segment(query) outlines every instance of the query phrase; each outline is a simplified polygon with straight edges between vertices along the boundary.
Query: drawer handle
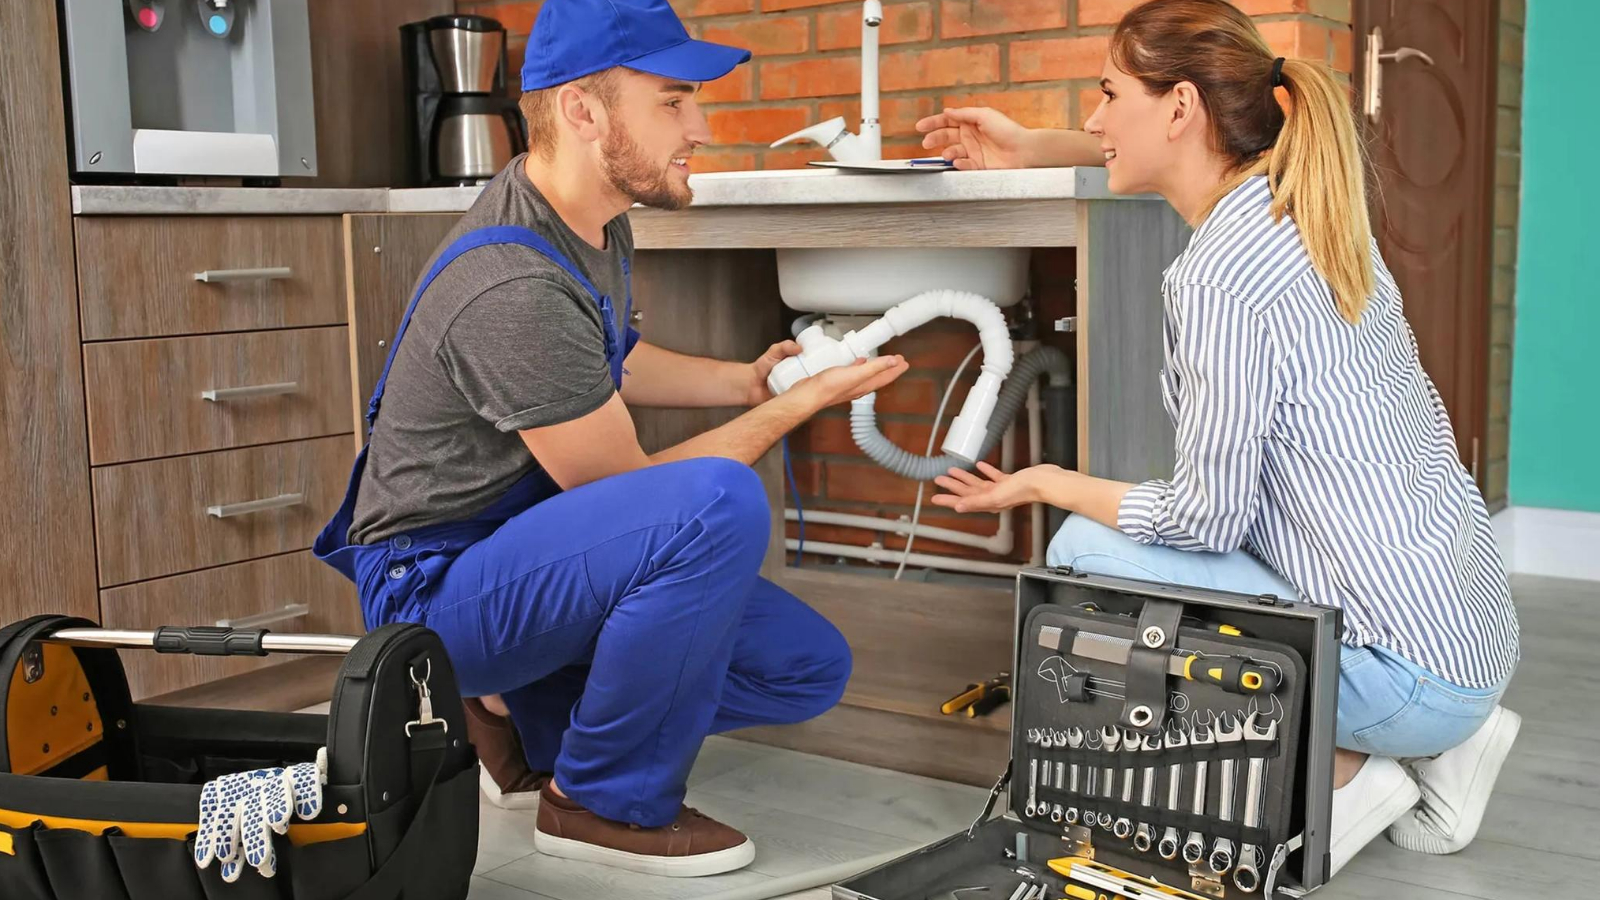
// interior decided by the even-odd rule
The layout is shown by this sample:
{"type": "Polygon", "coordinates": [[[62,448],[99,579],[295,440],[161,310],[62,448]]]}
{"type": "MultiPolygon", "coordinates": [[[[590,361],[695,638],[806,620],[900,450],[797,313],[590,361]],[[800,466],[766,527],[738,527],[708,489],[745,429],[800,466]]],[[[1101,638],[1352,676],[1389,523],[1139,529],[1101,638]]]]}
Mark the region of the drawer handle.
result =
{"type": "Polygon", "coordinates": [[[225,518],[297,506],[304,502],[305,496],[301,493],[292,493],[272,497],[230,504],[223,504],[207,506],[206,511],[211,517],[225,518]]]}
{"type": "Polygon", "coordinates": [[[215,627],[238,629],[252,629],[305,617],[309,615],[310,609],[307,604],[288,604],[277,610],[236,618],[216,620],[215,627]]]}
{"type": "Polygon", "coordinates": [[[214,388],[201,391],[202,398],[208,401],[218,402],[295,393],[299,387],[298,382],[284,382],[229,388],[214,388]]]}
{"type": "Polygon", "coordinates": [[[267,267],[259,268],[208,270],[194,273],[193,277],[197,281],[205,283],[224,283],[250,281],[287,279],[292,277],[292,269],[288,267],[267,267]]]}

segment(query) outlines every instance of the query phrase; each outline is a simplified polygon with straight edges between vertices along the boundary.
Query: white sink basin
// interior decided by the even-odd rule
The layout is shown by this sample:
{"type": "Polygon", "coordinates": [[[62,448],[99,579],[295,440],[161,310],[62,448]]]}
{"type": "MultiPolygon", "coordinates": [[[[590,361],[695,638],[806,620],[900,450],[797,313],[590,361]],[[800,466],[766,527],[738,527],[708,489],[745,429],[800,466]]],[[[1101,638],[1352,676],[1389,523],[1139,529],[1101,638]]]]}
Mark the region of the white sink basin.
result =
{"type": "Polygon", "coordinates": [[[798,311],[845,315],[873,315],[924,292],[936,290],[958,290],[983,296],[1002,308],[1015,304],[1028,292],[1029,248],[929,248],[794,248],[777,250],[779,289],[785,305],[798,311]]]}

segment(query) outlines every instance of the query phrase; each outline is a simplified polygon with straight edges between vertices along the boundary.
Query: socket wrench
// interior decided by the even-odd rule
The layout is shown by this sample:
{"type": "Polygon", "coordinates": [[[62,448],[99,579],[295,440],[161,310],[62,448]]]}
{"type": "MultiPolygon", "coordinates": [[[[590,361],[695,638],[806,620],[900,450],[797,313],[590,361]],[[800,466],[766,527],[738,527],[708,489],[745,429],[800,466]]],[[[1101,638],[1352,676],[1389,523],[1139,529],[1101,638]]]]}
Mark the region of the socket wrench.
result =
{"type": "MultiPolygon", "coordinates": [[[[1139,806],[1143,809],[1153,809],[1157,768],[1153,765],[1143,768],[1143,779],[1139,806]]],[[[1147,822],[1141,821],[1137,826],[1134,837],[1134,848],[1142,853],[1149,853],[1155,841],[1155,828],[1147,822]]],[[[1146,753],[1160,752],[1163,744],[1162,735],[1144,736],[1141,746],[1146,753]]]]}
{"type": "MultiPolygon", "coordinates": [[[[1225,823],[1233,822],[1235,801],[1237,790],[1237,759],[1225,758],[1220,761],[1219,798],[1219,820],[1225,823]]],[[[1235,861],[1235,843],[1230,839],[1218,836],[1213,843],[1208,862],[1211,869],[1216,875],[1223,875],[1231,870],[1235,861]]],[[[1237,717],[1225,712],[1217,720],[1215,738],[1218,745],[1239,743],[1243,738],[1243,729],[1237,717]]]]}
{"type": "MultiPolygon", "coordinates": [[[[1252,757],[1249,761],[1246,782],[1246,791],[1242,823],[1248,828],[1260,828],[1264,812],[1267,757],[1252,757]]],[[[1252,893],[1260,887],[1260,868],[1263,862],[1261,848],[1255,845],[1245,845],[1240,849],[1239,860],[1233,872],[1233,883],[1241,892],[1252,893]]],[[[1272,719],[1263,730],[1259,723],[1259,713],[1253,711],[1244,723],[1244,741],[1249,742],[1273,742],[1276,736],[1277,721],[1272,719]]]]}
{"type": "MultiPolygon", "coordinates": [[[[1082,729],[1076,726],[1071,726],[1065,733],[1066,745],[1073,750],[1079,750],[1084,744],[1084,735],[1082,729]]],[[[1075,796],[1078,794],[1080,782],[1080,770],[1078,762],[1074,761],[1069,764],[1068,771],[1068,791],[1075,796]]],[[[1066,825],[1077,825],[1080,819],[1080,811],[1076,805],[1065,808],[1064,821],[1066,825]]]]}
{"type": "MultiPolygon", "coordinates": [[[[1200,760],[1194,763],[1195,774],[1192,795],[1191,813],[1195,816],[1202,817],[1206,814],[1206,786],[1208,767],[1208,761],[1200,760]]],[[[1191,865],[1199,864],[1205,856],[1204,836],[1198,831],[1191,831],[1187,834],[1182,853],[1184,861],[1191,865]]],[[[1191,746],[1205,746],[1215,744],[1215,739],[1207,723],[1197,720],[1193,726],[1193,734],[1190,741],[1191,746]]]]}
{"type": "MultiPolygon", "coordinates": [[[[1101,737],[1104,750],[1108,755],[1107,764],[1102,771],[1102,796],[1108,803],[1114,801],[1116,796],[1116,755],[1120,748],[1122,739],[1120,730],[1111,726],[1106,726],[1102,728],[1101,737]]],[[[1109,811],[1102,810],[1097,813],[1097,824],[1104,830],[1111,830],[1113,826],[1113,818],[1109,811]]]]}
{"type": "MultiPolygon", "coordinates": [[[[1166,810],[1170,813],[1180,812],[1183,763],[1171,763],[1168,768],[1168,788],[1166,810]]],[[[1181,843],[1180,834],[1176,826],[1168,825],[1158,845],[1158,853],[1163,860],[1174,860],[1178,855],[1181,843]]],[[[1165,735],[1166,748],[1181,749],[1188,746],[1188,737],[1181,721],[1173,721],[1165,735]]]]}
{"type": "MultiPolygon", "coordinates": [[[[1132,836],[1134,829],[1132,821],[1126,813],[1126,809],[1133,801],[1137,769],[1131,758],[1124,757],[1123,775],[1121,799],[1123,806],[1124,814],[1116,819],[1113,825],[1113,835],[1119,839],[1126,840],[1132,836]]],[[[1124,751],[1138,751],[1142,746],[1141,736],[1131,730],[1124,732],[1122,744],[1124,751]]]]}

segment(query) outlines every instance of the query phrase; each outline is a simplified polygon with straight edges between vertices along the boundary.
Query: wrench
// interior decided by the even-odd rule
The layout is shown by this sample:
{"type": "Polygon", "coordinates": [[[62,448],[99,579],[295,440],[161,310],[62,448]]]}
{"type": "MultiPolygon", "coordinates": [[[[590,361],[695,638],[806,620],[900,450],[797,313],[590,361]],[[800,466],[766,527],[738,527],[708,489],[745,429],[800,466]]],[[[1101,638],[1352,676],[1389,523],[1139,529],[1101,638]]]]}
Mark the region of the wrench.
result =
{"type": "MultiPolygon", "coordinates": [[[[1265,774],[1268,760],[1264,757],[1252,757],[1249,762],[1247,777],[1243,822],[1247,828],[1257,828],[1261,826],[1266,784],[1265,774]]],[[[1233,882],[1239,890],[1248,893],[1253,892],[1260,887],[1261,848],[1255,845],[1245,845],[1240,849],[1239,860],[1233,874],[1233,882]]],[[[1259,713],[1253,711],[1244,723],[1244,740],[1248,742],[1271,742],[1276,738],[1277,720],[1272,720],[1263,730],[1259,724],[1259,713]]]]}
{"type": "MultiPolygon", "coordinates": [[[[1156,788],[1156,766],[1150,765],[1143,769],[1143,781],[1140,799],[1140,807],[1144,809],[1152,808],[1154,804],[1154,795],[1156,788]]],[[[1134,846],[1140,853],[1148,853],[1156,841],[1154,826],[1142,821],[1137,826],[1134,838],[1134,846]]],[[[1141,747],[1148,753],[1161,751],[1163,743],[1162,736],[1159,734],[1154,736],[1144,736],[1141,747]]]]}
{"type": "MultiPolygon", "coordinates": [[[[1219,806],[1219,820],[1226,823],[1233,821],[1236,791],[1237,759],[1225,758],[1220,761],[1219,806]]],[[[1232,867],[1235,860],[1235,843],[1230,839],[1218,836],[1213,844],[1209,860],[1210,870],[1219,875],[1227,873],[1232,867]]],[[[1243,730],[1237,717],[1227,712],[1217,719],[1216,740],[1218,744],[1237,743],[1243,739],[1243,730]]]]}
{"type": "MultiPolygon", "coordinates": [[[[1072,726],[1065,733],[1066,746],[1074,750],[1080,749],[1084,743],[1084,735],[1082,729],[1076,726],[1072,726]]],[[[1080,771],[1079,764],[1075,761],[1070,764],[1068,772],[1068,789],[1070,793],[1076,796],[1079,790],[1079,781],[1080,771]]],[[[1080,819],[1080,812],[1077,806],[1068,806],[1065,811],[1064,818],[1065,823],[1069,825],[1077,825],[1080,819]]]]}
{"type": "MultiPolygon", "coordinates": [[[[1037,790],[1038,758],[1029,752],[1029,791],[1024,811],[1026,817],[1031,818],[1035,817],[1037,809],[1037,790]]],[[[1042,738],[1038,729],[1031,729],[1027,736],[1026,745],[1031,746],[1039,742],[1042,738]]]]}
{"type": "MultiPolygon", "coordinates": [[[[1180,813],[1182,773],[1184,766],[1180,763],[1173,763],[1168,766],[1168,789],[1166,809],[1169,813],[1180,813]]],[[[1158,854],[1165,860],[1172,860],[1177,857],[1180,847],[1181,838],[1177,827],[1169,825],[1165,830],[1158,846],[1158,854]]],[[[1166,747],[1172,749],[1182,749],[1188,745],[1188,737],[1181,721],[1174,721],[1165,736],[1166,747]]]]}
{"type": "MultiPolygon", "coordinates": [[[[1195,763],[1195,781],[1193,787],[1191,813],[1198,817],[1204,817],[1206,810],[1206,783],[1208,767],[1208,761],[1200,760],[1195,763]]],[[[1205,856],[1204,838],[1199,831],[1191,831],[1187,834],[1182,852],[1183,858],[1189,865],[1197,865],[1205,856]]],[[[1206,746],[1216,742],[1209,725],[1202,721],[1197,720],[1193,727],[1193,735],[1190,742],[1192,746],[1206,746]]]]}
{"type": "MultiPolygon", "coordinates": [[[[1111,726],[1104,726],[1101,733],[1102,744],[1108,756],[1108,765],[1102,770],[1102,781],[1103,799],[1109,802],[1115,799],[1116,780],[1115,769],[1115,756],[1121,745],[1121,731],[1111,726]]],[[[1099,811],[1097,815],[1097,823],[1102,829],[1109,830],[1113,827],[1113,818],[1108,811],[1099,811]]]]}
{"type": "Polygon", "coordinates": [[[1044,729],[1041,733],[1040,747],[1044,752],[1041,757],[1040,787],[1045,790],[1050,790],[1052,786],[1051,776],[1053,769],[1049,756],[1053,755],[1047,751],[1052,751],[1055,745],[1054,731],[1050,729],[1044,729]]]}
{"type": "MultiPolygon", "coordinates": [[[[1123,769],[1123,783],[1121,799],[1125,811],[1127,806],[1131,805],[1133,800],[1137,767],[1133,766],[1131,759],[1124,759],[1128,764],[1123,769]]],[[[1134,829],[1133,823],[1126,814],[1116,819],[1113,826],[1113,835],[1119,839],[1125,840],[1132,836],[1134,829]]],[[[1129,729],[1124,735],[1122,745],[1124,750],[1138,751],[1142,746],[1142,737],[1129,729]]]]}
{"type": "MultiPolygon", "coordinates": [[[[1055,786],[1058,791],[1065,791],[1067,786],[1066,775],[1066,763],[1062,760],[1058,759],[1055,764],[1054,781],[1055,786]]],[[[1059,749],[1068,747],[1067,734],[1063,731],[1056,731],[1054,734],[1056,747],[1059,749]]]]}
{"type": "MultiPolygon", "coordinates": [[[[1086,781],[1085,788],[1085,804],[1081,811],[1081,822],[1086,827],[1093,828],[1098,820],[1092,807],[1094,799],[1098,797],[1098,777],[1099,767],[1090,763],[1085,763],[1083,767],[1086,781]]],[[[1085,745],[1089,750],[1098,752],[1102,748],[1100,732],[1091,730],[1087,734],[1085,738],[1085,745]]]]}

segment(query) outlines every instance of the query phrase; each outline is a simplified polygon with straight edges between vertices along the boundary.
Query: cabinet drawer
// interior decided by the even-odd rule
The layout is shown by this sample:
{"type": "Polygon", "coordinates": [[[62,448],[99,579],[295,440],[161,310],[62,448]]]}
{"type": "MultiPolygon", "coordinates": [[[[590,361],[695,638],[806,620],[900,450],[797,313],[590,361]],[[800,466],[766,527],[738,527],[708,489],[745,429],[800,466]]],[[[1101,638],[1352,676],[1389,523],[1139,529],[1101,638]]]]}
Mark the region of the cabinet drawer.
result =
{"type": "Polygon", "coordinates": [[[111,586],[307,548],[339,506],[353,459],[351,439],[343,436],[98,468],[92,474],[100,584],[111,586]]]}
{"type": "Polygon", "coordinates": [[[100,465],[354,431],[347,327],[337,327],[117,342],[83,345],[91,464],[100,465]]]}
{"type": "MultiPolygon", "coordinates": [[[[258,626],[280,633],[361,634],[364,628],[354,585],[308,552],[299,552],[104,590],[101,594],[101,616],[104,628],[148,630],[164,625],[215,625],[220,621],[267,615],[275,620],[258,626]]],[[[159,654],[151,651],[121,651],[134,700],[192,686],[298,658],[292,655],[228,658],[159,654]]]]}
{"type": "Polygon", "coordinates": [[[82,334],[86,341],[346,323],[347,305],[344,288],[342,218],[337,216],[273,217],[158,216],[154,217],[80,217],[75,220],[82,334]]]}

